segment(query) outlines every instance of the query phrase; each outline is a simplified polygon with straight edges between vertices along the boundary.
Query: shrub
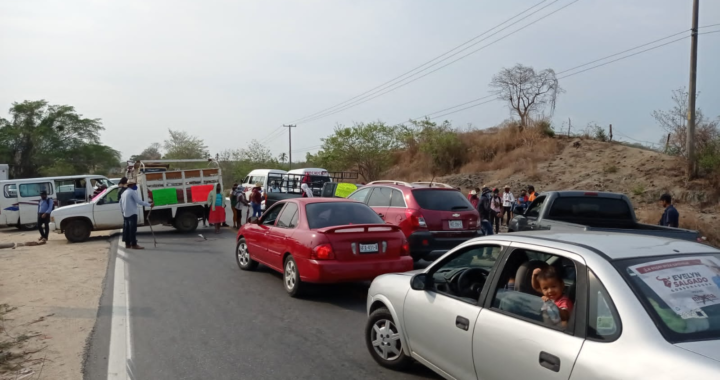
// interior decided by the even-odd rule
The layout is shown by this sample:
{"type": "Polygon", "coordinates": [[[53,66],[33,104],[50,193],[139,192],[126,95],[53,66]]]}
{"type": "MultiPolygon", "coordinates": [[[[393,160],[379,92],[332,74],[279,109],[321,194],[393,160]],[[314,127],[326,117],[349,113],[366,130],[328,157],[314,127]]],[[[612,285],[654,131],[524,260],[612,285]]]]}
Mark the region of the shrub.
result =
{"type": "Polygon", "coordinates": [[[606,174],[607,174],[617,173],[618,169],[617,166],[613,165],[609,165],[611,166],[606,166],[603,168],[603,172],[606,174]]]}
{"type": "Polygon", "coordinates": [[[631,191],[635,196],[639,196],[641,195],[645,192],[645,188],[643,184],[637,184],[631,191]]]}

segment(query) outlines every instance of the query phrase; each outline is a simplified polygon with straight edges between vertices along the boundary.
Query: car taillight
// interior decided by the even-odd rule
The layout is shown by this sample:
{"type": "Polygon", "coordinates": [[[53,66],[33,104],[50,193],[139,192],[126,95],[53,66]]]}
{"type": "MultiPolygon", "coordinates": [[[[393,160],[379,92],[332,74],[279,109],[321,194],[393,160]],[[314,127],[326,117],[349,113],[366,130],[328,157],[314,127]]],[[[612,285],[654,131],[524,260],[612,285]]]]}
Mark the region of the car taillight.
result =
{"type": "Polygon", "coordinates": [[[402,245],[401,256],[409,256],[410,254],[410,246],[408,242],[406,241],[404,241],[402,245]]]}
{"type": "Polygon", "coordinates": [[[313,259],[321,260],[325,260],[334,259],[334,253],[331,244],[324,244],[318,246],[313,249],[312,254],[313,259]]]}
{"type": "Polygon", "coordinates": [[[419,228],[427,228],[427,225],[423,216],[418,211],[412,210],[407,210],[406,213],[408,214],[408,218],[410,219],[412,227],[419,228]]]}

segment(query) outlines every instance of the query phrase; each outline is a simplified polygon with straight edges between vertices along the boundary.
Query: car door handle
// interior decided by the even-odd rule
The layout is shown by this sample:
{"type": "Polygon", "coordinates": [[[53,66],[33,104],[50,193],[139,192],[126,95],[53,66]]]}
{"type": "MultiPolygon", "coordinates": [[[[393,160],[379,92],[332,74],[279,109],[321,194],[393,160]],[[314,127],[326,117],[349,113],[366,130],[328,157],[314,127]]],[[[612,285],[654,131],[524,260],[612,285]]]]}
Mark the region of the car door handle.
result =
{"type": "Polygon", "coordinates": [[[469,321],[468,319],[461,316],[457,316],[456,319],[456,327],[465,331],[468,331],[469,327],[469,321]]]}
{"type": "Polygon", "coordinates": [[[559,372],[560,368],[560,360],[558,357],[542,351],[539,356],[539,363],[542,367],[546,368],[555,372],[559,372]]]}

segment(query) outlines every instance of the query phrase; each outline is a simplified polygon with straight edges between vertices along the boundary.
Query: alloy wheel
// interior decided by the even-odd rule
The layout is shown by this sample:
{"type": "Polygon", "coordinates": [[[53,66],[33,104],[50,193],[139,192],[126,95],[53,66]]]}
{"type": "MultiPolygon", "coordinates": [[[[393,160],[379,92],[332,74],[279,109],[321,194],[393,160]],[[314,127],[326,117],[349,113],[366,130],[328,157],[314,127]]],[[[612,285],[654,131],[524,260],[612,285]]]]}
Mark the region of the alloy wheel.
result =
{"type": "Polygon", "coordinates": [[[250,261],[249,252],[248,254],[247,246],[245,242],[240,242],[242,243],[238,244],[237,253],[238,260],[241,266],[246,267],[249,265],[250,261]]]}
{"type": "Polygon", "coordinates": [[[385,319],[379,319],[373,326],[370,339],[371,339],[373,348],[378,355],[385,360],[390,361],[397,360],[402,352],[402,345],[398,330],[392,321],[385,319]]]}
{"type": "Polygon", "coordinates": [[[296,285],[296,277],[297,269],[294,260],[287,260],[284,273],[284,278],[285,284],[288,290],[293,290],[296,285]]]}

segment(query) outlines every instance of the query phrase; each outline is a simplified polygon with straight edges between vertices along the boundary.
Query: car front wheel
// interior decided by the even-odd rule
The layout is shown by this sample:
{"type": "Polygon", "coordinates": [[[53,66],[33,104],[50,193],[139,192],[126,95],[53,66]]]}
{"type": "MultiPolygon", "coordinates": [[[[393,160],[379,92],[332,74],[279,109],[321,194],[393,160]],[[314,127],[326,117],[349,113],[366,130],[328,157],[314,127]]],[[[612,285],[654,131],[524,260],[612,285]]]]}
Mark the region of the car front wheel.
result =
{"type": "Polygon", "coordinates": [[[258,262],[251,259],[248,250],[247,244],[245,238],[239,238],[236,248],[236,260],[238,265],[241,270],[251,271],[257,268],[258,262]]]}
{"type": "Polygon", "coordinates": [[[367,322],[365,332],[365,338],[367,347],[371,355],[376,362],[384,367],[395,370],[401,370],[406,368],[413,360],[403,352],[402,341],[398,330],[391,314],[387,308],[380,308],[371,313],[367,322]]]}

